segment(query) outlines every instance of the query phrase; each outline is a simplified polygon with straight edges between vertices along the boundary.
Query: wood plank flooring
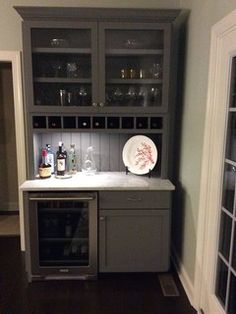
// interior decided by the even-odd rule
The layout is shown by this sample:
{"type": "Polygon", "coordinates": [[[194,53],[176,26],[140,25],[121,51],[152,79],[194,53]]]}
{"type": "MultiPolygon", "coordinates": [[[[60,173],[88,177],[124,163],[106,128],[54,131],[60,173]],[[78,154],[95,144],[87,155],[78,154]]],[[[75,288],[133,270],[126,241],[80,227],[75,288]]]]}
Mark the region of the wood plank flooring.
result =
{"type": "Polygon", "coordinates": [[[181,285],[175,273],[173,273],[174,279],[180,293],[179,297],[164,297],[158,280],[158,274],[108,274],[100,275],[97,281],[56,281],[27,283],[26,276],[24,270],[24,264],[20,250],[20,241],[19,237],[0,237],[0,313],[3,314],[192,314],[196,313],[189,303],[181,285]]]}
{"type": "Polygon", "coordinates": [[[0,214],[0,237],[3,236],[15,236],[20,234],[19,217],[19,215],[4,215],[0,214]]]}

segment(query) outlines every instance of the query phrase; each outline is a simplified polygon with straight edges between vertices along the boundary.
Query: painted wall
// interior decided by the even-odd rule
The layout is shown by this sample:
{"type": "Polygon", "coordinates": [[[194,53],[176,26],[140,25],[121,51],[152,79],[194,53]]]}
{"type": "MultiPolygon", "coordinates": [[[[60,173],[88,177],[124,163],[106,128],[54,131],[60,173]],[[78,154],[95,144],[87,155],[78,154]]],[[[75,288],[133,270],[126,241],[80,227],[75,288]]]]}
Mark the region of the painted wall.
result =
{"type": "Polygon", "coordinates": [[[2,63],[0,61],[0,113],[1,111],[0,120],[0,125],[1,129],[0,134],[0,150],[1,154],[0,173],[1,173],[0,180],[0,211],[13,210],[18,210],[18,192],[17,175],[16,152],[16,142],[14,122],[14,107],[13,96],[12,75],[12,71],[11,64],[6,62],[2,63]]]}
{"type": "Polygon", "coordinates": [[[188,26],[187,37],[185,76],[185,84],[181,133],[179,175],[178,190],[181,192],[177,200],[178,206],[177,205],[172,219],[175,221],[173,233],[174,245],[178,255],[192,283],[194,279],[196,240],[198,217],[199,195],[200,186],[201,162],[204,128],[204,122],[206,109],[209,57],[211,27],[226,15],[236,8],[236,4],[235,0],[197,0],[180,0],[180,7],[191,10],[188,26]]]}

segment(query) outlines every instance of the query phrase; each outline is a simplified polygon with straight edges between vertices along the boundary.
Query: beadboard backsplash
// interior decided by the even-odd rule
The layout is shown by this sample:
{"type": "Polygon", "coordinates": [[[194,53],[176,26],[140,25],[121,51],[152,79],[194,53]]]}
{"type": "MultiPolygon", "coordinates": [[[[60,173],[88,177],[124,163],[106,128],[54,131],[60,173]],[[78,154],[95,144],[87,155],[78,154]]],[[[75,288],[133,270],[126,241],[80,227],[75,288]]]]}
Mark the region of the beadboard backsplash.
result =
{"type": "MultiPolygon", "coordinates": [[[[55,154],[58,149],[58,145],[59,141],[62,141],[67,152],[69,151],[71,143],[74,143],[78,161],[78,168],[80,172],[82,168],[85,156],[88,147],[93,145],[94,151],[94,156],[98,172],[99,171],[125,171],[125,166],[123,162],[122,155],[123,148],[127,140],[135,134],[123,134],[105,133],[83,132],[81,133],[55,132],[53,133],[38,133],[34,134],[34,172],[36,176],[38,173],[38,166],[41,160],[41,148],[47,146],[45,145],[50,143],[55,154]]],[[[159,155],[158,162],[154,170],[160,176],[161,154],[161,134],[155,135],[151,134],[150,138],[156,143],[159,155]]]]}

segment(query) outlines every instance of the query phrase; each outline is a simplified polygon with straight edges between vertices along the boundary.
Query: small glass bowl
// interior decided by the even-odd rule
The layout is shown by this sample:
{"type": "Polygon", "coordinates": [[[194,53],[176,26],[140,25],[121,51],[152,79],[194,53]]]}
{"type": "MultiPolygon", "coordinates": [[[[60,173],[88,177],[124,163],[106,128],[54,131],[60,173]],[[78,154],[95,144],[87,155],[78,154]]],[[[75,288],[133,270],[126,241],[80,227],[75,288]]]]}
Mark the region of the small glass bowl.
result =
{"type": "Polygon", "coordinates": [[[138,41],[136,39],[130,38],[132,39],[126,39],[124,42],[124,44],[126,48],[137,48],[138,46],[138,41]]]}
{"type": "Polygon", "coordinates": [[[52,38],[50,42],[51,46],[52,47],[59,48],[63,48],[68,47],[68,41],[66,39],[62,38],[53,38],[53,40],[52,38]]]}

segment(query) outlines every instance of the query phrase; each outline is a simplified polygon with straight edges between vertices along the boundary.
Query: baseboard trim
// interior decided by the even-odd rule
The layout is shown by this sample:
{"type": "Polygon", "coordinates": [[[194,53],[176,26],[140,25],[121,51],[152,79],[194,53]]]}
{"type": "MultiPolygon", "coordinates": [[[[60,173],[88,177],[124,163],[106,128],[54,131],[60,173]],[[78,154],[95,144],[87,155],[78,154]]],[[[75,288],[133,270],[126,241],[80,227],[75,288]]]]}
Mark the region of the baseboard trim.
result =
{"type": "Polygon", "coordinates": [[[4,202],[2,203],[1,204],[1,208],[4,210],[0,210],[0,212],[4,211],[8,212],[9,211],[18,211],[19,209],[19,204],[16,202],[4,202]]]}
{"type": "Polygon", "coordinates": [[[0,215],[19,215],[19,210],[0,210],[0,215]]]}
{"type": "Polygon", "coordinates": [[[190,279],[184,266],[180,260],[176,251],[175,248],[172,247],[171,252],[171,259],[173,264],[175,268],[179,278],[181,282],[186,294],[191,305],[192,306],[195,308],[194,303],[194,297],[193,299],[194,293],[194,287],[190,279]]]}

